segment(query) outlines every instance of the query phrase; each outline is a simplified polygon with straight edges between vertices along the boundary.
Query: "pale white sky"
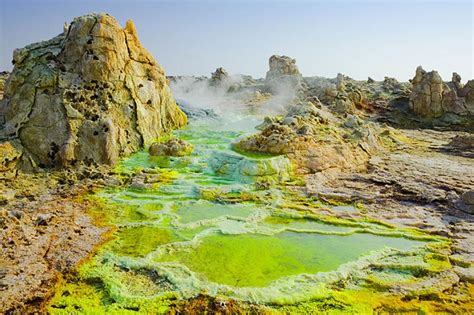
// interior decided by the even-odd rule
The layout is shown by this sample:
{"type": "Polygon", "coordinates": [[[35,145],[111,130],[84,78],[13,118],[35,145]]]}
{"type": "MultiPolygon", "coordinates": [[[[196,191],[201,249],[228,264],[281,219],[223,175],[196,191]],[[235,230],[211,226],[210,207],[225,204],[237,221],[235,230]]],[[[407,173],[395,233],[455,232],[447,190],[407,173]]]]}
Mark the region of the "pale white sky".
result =
{"type": "Polygon", "coordinates": [[[233,0],[159,1],[143,0],[139,1],[113,0],[0,0],[0,70],[10,70],[12,50],[30,43],[48,39],[60,33],[65,21],[71,21],[73,17],[91,12],[106,12],[116,17],[123,26],[128,18],[134,19],[142,45],[149,49],[168,74],[209,75],[215,68],[222,66],[232,73],[250,74],[255,77],[263,77],[268,68],[268,58],[273,54],[285,54],[295,58],[303,75],[334,77],[339,71],[357,79],[366,79],[368,75],[378,80],[390,75],[404,81],[413,77],[417,65],[423,65],[426,70],[437,69],[445,80],[449,80],[453,71],[460,73],[464,81],[473,78],[473,2],[451,0],[441,1],[391,0],[337,1],[243,1],[233,0]]]}

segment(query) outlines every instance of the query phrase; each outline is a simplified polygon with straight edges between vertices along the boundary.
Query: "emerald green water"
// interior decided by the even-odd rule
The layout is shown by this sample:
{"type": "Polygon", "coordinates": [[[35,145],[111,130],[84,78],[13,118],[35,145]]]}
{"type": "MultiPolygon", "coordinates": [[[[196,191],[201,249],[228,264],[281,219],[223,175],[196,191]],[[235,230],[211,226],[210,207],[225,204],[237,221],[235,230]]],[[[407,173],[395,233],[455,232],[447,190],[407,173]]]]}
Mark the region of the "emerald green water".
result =
{"type": "Polygon", "coordinates": [[[176,209],[175,213],[178,215],[180,223],[188,223],[218,218],[224,216],[228,216],[245,218],[252,214],[255,206],[256,205],[248,204],[230,205],[218,204],[204,200],[197,201],[185,204],[181,203],[176,205],[176,209]]]}
{"type": "Polygon", "coordinates": [[[98,214],[110,224],[117,227],[113,240],[100,249],[91,262],[82,267],[80,278],[68,284],[76,289],[67,289],[67,298],[62,296],[52,302],[65,309],[77,300],[85,301],[94,298],[94,305],[101,309],[114,305],[148,305],[152,299],[162,299],[170,294],[186,299],[202,292],[236,298],[263,301],[303,296],[320,282],[319,274],[333,272],[366,256],[392,249],[409,250],[425,244],[409,233],[369,222],[341,221],[324,220],[301,215],[285,208],[284,204],[291,203],[280,186],[272,185],[267,189],[256,190],[254,183],[263,180],[281,182],[284,177],[274,170],[286,165],[283,157],[247,154],[242,155],[232,150],[232,142],[254,130],[243,126],[258,125],[259,121],[246,119],[244,124],[192,125],[184,130],[176,131],[173,135],[194,144],[194,152],[188,157],[152,158],[145,152],[139,152],[124,160],[117,168],[117,172],[129,176],[143,176],[155,178],[149,185],[106,189],[96,195],[108,205],[109,212],[98,214]],[[286,288],[303,275],[309,276],[294,289],[286,288]],[[98,281],[102,284],[96,287],[89,285],[98,281]],[[240,167],[244,169],[240,172],[234,171],[240,167]]]}
{"type": "Polygon", "coordinates": [[[358,259],[362,255],[374,250],[390,247],[400,249],[407,249],[413,246],[413,241],[367,234],[356,234],[349,236],[322,235],[314,233],[305,233],[285,232],[272,236],[257,234],[223,235],[214,235],[205,238],[196,248],[165,254],[158,258],[159,261],[175,261],[183,264],[213,282],[240,287],[263,287],[268,285],[274,280],[291,275],[313,273],[335,270],[342,264],[358,259]]]}

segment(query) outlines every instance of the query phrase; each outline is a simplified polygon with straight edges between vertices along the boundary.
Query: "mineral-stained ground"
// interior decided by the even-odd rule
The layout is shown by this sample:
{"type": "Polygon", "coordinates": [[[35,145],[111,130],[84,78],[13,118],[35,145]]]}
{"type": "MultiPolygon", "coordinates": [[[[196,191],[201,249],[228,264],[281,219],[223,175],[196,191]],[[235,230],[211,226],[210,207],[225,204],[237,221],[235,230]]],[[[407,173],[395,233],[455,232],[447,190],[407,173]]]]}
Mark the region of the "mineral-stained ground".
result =
{"type": "Polygon", "coordinates": [[[474,310],[474,79],[464,84],[455,72],[450,82],[444,82],[437,72],[418,67],[411,82],[400,82],[387,76],[384,81],[357,81],[340,74],[334,79],[301,76],[294,58],[272,55],[265,79],[230,74],[220,67],[209,77],[165,77],[163,70],[141,45],[132,21],[122,29],[111,15],[93,14],[76,18],[58,37],[14,51],[14,72],[0,72],[0,236],[0,312],[8,314],[43,313],[63,314],[140,313],[348,313],[471,314],[474,310]]]}

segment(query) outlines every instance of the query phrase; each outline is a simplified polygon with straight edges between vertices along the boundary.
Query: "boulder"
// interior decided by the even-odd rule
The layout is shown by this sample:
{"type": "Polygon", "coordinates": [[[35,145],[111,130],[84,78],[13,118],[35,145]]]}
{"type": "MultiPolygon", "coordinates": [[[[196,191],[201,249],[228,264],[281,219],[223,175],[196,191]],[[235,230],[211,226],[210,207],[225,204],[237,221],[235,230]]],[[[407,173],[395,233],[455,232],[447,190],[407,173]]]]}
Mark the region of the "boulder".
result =
{"type": "Polygon", "coordinates": [[[263,158],[253,158],[232,152],[214,152],[208,163],[211,169],[217,174],[237,180],[245,182],[255,182],[259,183],[263,182],[274,183],[280,183],[291,180],[293,170],[291,161],[286,157],[282,155],[276,156],[270,156],[263,158]]]}
{"type": "Polygon", "coordinates": [[[193,146],[185,141],[178,139],[171,139],[167,141],[159,143],[154,143],[150,146],[149,150],[149,154],[153,156],[185,156],[191,154],[193,150],[193,146]]]}
{"type": "Polygon", "coordinates": [[[80,162],[113,164],[118,158],[136,151],[164,133],[187,124],[186,116],[177,106],[170,91],[164,72],[148,51],[141,46],[134,24],[130,19],[123,29],[114,18],[106,14],[90,14],[76,18],[62,33],[50,40],[32,44],[14,51],[13,61],[14,68],[5,86],[5,102],[3,110],[5,121],[0,127],[0,139],[18,139],[31,163],[30,167],[65,167],[80,162]]]}

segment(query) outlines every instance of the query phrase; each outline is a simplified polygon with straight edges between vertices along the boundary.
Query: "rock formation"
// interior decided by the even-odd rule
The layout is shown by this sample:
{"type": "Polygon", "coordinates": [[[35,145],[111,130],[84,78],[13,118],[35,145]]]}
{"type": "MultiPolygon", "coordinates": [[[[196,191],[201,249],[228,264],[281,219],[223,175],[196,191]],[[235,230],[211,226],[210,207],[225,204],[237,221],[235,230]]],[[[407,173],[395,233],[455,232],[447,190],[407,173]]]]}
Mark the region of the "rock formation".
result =
{"type": "Polygon", "coordinates": [[[229,75],[225,69],[221,67],[218,67],[211,75],[211,83],[219,83],[229,78],[229,75]]]}
{"type": "Polygon", "coordinates": [[[278,93],[282,90],[291,89],[297,90],[302,88],[303,83],[303,78],[296,65],[296,60],[291,58],[287,56],[282,56],[274,55],[269,58],[269,71],[266,73],[265,84],[269,91],[273,93],[278,93]]]}
{"type": "Polygon", "coordinates": [[[470,86],[474,84],[473,80],[469,81],[464,88],[461,83],[461,78],[457,73],[453,73],[452,81],[448,84],[444,83],[437,71],[426,72],[420,65],[416,70],[416,74],[412,81],[413,89],[410,95],[409,105],[413,112],[420,117],[430,119],[440,117],[446,113],[451,113],[461,115],[472,114],[474,109],[474,99],[470,99],[474,95],[470,86]]]}
{"type": "Polygon", "coordinates": [[[420,66],[416,69],[416,74],[412,81],[413,87],[413,91],[410,97],[410,106],[415,113],[416,114],[425,117],[440,117],[443,113],[442,103],[443,99],[443,82],[438,72],[432,71],[428,73],[420,66]]]}
{"type": "Polygon", "coordinates": [[[362,90],[358,87],[353,84],[353,80],[347,77],[340,73],[339,72],[335,80],[335,84],[325,89],[323,100],[331,105],[335,112],[342,114],[353,114],[356,110],[356,108],[362,108],[366,107],[366,99],[364,94],[362,90]]]}
{"type": "Polygon", "coordinates": [[[278,78],[284,76],[301,76],[301,75],[296,64],[296,60],[291,58],[287,56],[272,55],[269,60],[269,70],[266,75],[266,80],[270,80],[274,78],[278,78]]]}
{"type": "Polygon", "coordinates": [[[466,105],[468,112],[472,115],[474,115],[474,80],[470,80],[463,86],[461,94],[464,97],[466,105]]]}
{"type": "Polygon", "coordinates": [[[76,18],[61,34],[50,40],[32,44],[14,51],[13,62],[15,67],[5,86],[5,98],[2,110],[5,122],[0,127],[0,139],[18,141],[23,147],[22,167],[63,167],[82,161],[86,163],[115,163],[119,157],[130,154],[164,133],[186,124],[186,116],[177,106],[172,96],[163,70],[156,62],[148,51],[141,46],[133,23],[130,19],[123,29],[113,17],[106,14],[91,14],[76,18]]]}
{"type": "Polygon", "coordinates": [[[454,72],[453,73],[452,75],[451,86],[457,91],[455,92],[460,93],[462,90],[463,86],[461,82],[461,77],[458,73],[454,72]]]}
{"type": "Polygon", "coordinates": [[[5,81],[7,80],[9,73],[4,71],[2,72],[0,72],[0,100],[4,99],[3,98],[5,85],[5,81]]]}

